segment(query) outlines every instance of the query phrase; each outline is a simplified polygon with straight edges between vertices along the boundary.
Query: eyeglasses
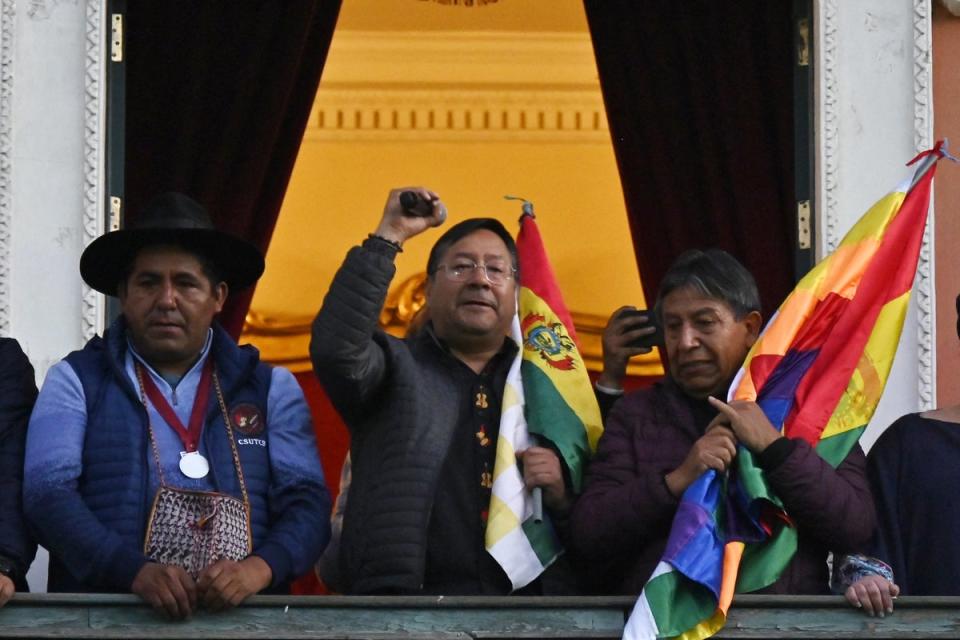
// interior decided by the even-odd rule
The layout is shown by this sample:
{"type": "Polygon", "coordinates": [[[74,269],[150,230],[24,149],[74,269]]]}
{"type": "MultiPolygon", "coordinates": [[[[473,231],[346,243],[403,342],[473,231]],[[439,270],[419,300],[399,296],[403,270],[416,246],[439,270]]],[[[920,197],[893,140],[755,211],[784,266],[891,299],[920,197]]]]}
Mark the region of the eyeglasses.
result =
{"type": "Polygon", "coordinates": [[[443,271],[449,281],[463,282],[469,279],[475,271],[480,270],[491,285],[501,285],[515,277],[516,269],[498,264],[479,264],[472,261],[468,262],[464,261],[450,265],[442,264],[437,266],[437,271],[443,271]]]}

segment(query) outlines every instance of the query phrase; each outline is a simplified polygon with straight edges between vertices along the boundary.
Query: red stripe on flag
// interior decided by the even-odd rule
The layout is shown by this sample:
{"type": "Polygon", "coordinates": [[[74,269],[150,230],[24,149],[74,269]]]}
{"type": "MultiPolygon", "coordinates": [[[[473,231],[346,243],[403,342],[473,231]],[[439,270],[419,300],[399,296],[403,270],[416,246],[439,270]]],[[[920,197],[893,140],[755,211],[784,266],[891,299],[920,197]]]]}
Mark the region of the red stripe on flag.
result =
{"type": "MultiPolygon", "coordinates": [[[[822,301],[818,302],[813,311],[802,326],[797,331],[786,353],[813,351],[820,350],[824,342],[825,337],[829,335],[833,325],[841,314],[849,300],[832,292],[822,301]]],[[[751,358],[749,365],[754,388],[758,390],[762,389],[771,375],[786,355],[758,353],[751,358]]]]}
{"type": "Polygon", "coordinates": [[[775,370],[782,360],[783,356],[778,354],[758,353],[752,357],[749,364],[750,370],[750,375],[753,382],[754,389],[758,390],[762,388],[771,374],[775,370]]]}
{"type": "Polygon", "coordinates": [[[785,421],[784,433],[789,436],[802,438],[812,445],[816,443],[836,408],[862,355],[883,306],[910,290],[914,279],[929,203],[930,184],[936,168],[935,164],[907,195],[900,208],[883,235],[880,246],[869,264],[854,295],[824,341],[818,357],[797,389],[793,413],[785,421]]]}
{"type": "Polygon", "coordinates": [[[579,350],[580,346],[570,314],[565,305],[551,265],[547,256],[535,218],[524,214],[520,220],[520,230],[516,240],[519,262],[521,266],[521,284],[546,302],[566,328],[567,332],[577,345],[579,350]]]}
{"type": "Polygon", "coordinates": [[[818,302],[810,316],[798,332],[791,346],[791,350],[802,351],[809,351],[821,349],[826,338],[830,336],[834,324],[843,314],[850,300],[833,292],[829,292],[823,300],[818,302]]]}

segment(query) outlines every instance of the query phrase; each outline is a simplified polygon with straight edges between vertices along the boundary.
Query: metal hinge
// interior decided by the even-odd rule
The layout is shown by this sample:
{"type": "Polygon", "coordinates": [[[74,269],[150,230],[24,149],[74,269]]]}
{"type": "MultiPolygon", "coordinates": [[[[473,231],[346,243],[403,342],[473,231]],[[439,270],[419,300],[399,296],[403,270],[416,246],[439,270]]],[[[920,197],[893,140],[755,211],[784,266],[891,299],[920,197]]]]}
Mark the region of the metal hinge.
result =
{"type": "Polygon", "coordinates": [[[109,231],[116,231],[120,229],[121,219],[121,213],[122,203],[121,198],[113,196],[110,199],[110,208],[109,231]]]}
{"type": "Polygon", "coordinates": [[[111,60],[115,62],[119,62],[123,60],[123,14],[116,13],[111,15],[111,60]]]}
{"type": "Polygon", "coordinates": [[[799,249],[811,249],[811,231],[810,208],[810,204],[809,200],[804,200],[797,203],[798,239],[798,245],[799,249]]]}
{"type": "Polygon", "coordinates": [[[797,50],[797,65],[802,67],[810,65],[810,22],[808,18],[801,18],[797,20],[797,38],[796,42],[797,50]]]}

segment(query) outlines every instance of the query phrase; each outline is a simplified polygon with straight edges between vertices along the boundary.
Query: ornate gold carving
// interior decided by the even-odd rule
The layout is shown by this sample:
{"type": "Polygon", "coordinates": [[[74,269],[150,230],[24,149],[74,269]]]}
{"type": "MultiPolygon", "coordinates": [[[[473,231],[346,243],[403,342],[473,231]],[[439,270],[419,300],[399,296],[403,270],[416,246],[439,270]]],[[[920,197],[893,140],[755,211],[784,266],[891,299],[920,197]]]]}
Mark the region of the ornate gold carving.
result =
{"type": "Polygon", "coordinates": [[[431,0],[434,2],[443,5],[451,5],[468,7],[479,6],[483,6],[487,4],[494,4],[499,0],[431,0]]]}
{"type": "Polygon", "coordinates": [[[309,371],[312,367],[309,356],[309,347],[312,318],[308,316],[280,317],[269,316],[254,312],[248,312],[241,338],[241,343],[248,342],[254,344],[259,350],[263,360],[272,364],[285,367],[295,372],[309,371]]]}
{"type": "Polygon", "coordinates": [[[390,334],[400,337],[406,335],[416,320],[416,326],[425,319],[418,316],[426,302],[425,290],[426,286],[426,273],[419,273],[408,278],[391,289],[388,294],[379,320],[380,326],[390,334]]]}

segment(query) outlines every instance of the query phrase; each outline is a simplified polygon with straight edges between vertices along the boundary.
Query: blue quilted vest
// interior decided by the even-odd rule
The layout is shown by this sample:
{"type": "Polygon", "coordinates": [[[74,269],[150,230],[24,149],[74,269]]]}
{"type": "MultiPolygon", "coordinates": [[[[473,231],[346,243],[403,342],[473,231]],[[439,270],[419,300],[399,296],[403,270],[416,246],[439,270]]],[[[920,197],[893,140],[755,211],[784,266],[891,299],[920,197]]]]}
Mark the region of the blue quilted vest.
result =
{"type": "MultiPolygon", "coordinates": [[[[101,338],[94,338],[81,350],[72,353],[65,358],[80,379],[86,399],[87,419],[79,491],[85,504],[104,525],[115,532],[133,549],[142,550],[147,521],[153,498],[149,493],[149,465],[153,465],[147,428],[147,415],[138,394],[124,370],[124,359],[127,346],[125,322],[121,316],[101,338]]],[[[267,420],[267,402],[272,368],[259,362],[258,350],[250,346],[239,347],[225,331],[215,324],[211,355],[214,359],[229,416],[238,405],[254,405],[267,420]]],[[[265,538],[270,524],[268,497],[270,466],[267,447],[237,447],[250,502],[254,549],[265,538]]],[[[242,497],[221,410],[212,393],[211,400],[202,436],[211,465],[211,478],[218,491],[242,497]]],[[[72,576],[61,563],[51,556],[48,587],[50,591],[80,592],[94,590],[72,576]]],[[[234,426],[234,439],[246,437],[234,426]]],[[[269,438],[266,430],[257,437],[269,438]]]]}

